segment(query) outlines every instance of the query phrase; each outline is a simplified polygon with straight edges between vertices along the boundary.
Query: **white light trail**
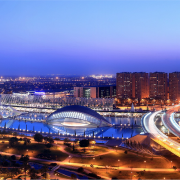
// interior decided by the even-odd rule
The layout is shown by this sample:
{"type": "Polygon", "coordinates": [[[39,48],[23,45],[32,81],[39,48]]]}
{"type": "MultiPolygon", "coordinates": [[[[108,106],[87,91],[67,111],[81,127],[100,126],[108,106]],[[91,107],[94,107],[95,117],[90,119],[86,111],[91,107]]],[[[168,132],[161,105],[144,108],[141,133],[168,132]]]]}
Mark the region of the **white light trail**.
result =
{"type": "Polygon", "coordinates": [[[180,144],[173,140],[169,138],[158,129],[155,124],[155,119],[156,115],[162,112],[163,111],[159,111],[152,113],[148,113],[143,119],[143,123],[146,130],[148,132],[152,138],[162,144],[163,143],[167,149],[179,156],[180,156],[180,151],[179,153],[180,145],[180,144]]]}

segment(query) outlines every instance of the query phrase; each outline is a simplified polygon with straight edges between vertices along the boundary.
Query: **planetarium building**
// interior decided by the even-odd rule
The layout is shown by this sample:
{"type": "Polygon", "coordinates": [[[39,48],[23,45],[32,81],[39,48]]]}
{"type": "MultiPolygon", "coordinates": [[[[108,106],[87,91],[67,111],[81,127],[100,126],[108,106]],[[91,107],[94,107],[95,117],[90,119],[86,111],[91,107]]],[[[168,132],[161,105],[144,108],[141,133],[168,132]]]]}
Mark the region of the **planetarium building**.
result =
{"type": "Polygon", "coordinates": [[[95,111],[89,108],[82,106],[76,105],[72,105],[74,106],[67,106],[57,110],[47,117],[46,123],[51,124],[59,126],[80,127],[100,127],[111,126],[111,123],[110,123],[103,117],[95,111]]]}

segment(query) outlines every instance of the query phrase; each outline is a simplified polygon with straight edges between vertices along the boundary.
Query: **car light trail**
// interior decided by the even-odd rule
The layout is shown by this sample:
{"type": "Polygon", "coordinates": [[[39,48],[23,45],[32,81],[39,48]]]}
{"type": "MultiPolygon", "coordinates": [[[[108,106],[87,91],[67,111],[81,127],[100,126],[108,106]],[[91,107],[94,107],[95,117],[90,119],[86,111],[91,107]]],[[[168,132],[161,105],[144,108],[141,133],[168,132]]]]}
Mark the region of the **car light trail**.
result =
{"type": "Polygon", "coordinates": [[[167,113],[163,115],[162,121],[165,127],[173,134],[178,137],[180,137],[180,127],[177,123],[174,118],[174,113],[175,115],[174,111],[176,111],[179,106],[180,105],[177,105],[175,106],[166,112],[167,113]]]}
{"type": "Polygon", "coordinates": [[[160,131],[156,126],[155,123],[155,117],[160,113],[162,113],[162,111],[156,111],[158,112],[150,113],[149,113],[145,116],[144,117],[142,121],[144,123],[142,124],[143,126],[150,135],[151,139],[152,139],[159,144],[168,150],[180,157],[180,144],[171,139],[160,131]]]}

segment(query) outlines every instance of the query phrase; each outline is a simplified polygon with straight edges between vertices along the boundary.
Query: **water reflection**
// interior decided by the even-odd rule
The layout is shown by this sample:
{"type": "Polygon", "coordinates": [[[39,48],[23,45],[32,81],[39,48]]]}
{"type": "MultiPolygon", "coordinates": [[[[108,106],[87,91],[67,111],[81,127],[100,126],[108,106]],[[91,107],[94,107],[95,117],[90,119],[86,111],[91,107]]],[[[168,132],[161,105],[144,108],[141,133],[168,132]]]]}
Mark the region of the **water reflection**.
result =
{"type": "MultiPolygon", "coordinates": [[[[91,128],[79,128],[75,127],[75,128],[61,126],[61,127],[50,125],[47,124],[43,122],[37,122],[21,120],[6,119],[1,121],[0,126],[2,127],[6,126],[7,128],[22,129],[26,129],[30,131],[30,130],[46,132],[50,132],[54,133],[54,132],[63,134],[84,135],[93,136],[93,135],[97,136],[110,137],[129,138],[136,135],[141,133],[143,129],[139,128],[119,128],[111,127],[91,128]]],[[[110,117],[106,117],[107,120],[113,124],[119,125],[120,124],[135,124],[140,125],[142,119],[138,118],[126,118],[110,117]]],[[[34,115],[30,115],[34,117],[34,116],[40,120],[45,118],[45,114],[41,115],[40,113],[38,116],[34,115]]],[[[27,114],[26,117],[28,117],[27,114]]]]}
{"type": "Polygon", "coordinates": [[[106,117],[107,120],[112,124],[117,124],[115,125],[122,124],[134,124],[141,125],[141,118],[136,118],[130,117],[126,118],[112,117],[106,117]]]}

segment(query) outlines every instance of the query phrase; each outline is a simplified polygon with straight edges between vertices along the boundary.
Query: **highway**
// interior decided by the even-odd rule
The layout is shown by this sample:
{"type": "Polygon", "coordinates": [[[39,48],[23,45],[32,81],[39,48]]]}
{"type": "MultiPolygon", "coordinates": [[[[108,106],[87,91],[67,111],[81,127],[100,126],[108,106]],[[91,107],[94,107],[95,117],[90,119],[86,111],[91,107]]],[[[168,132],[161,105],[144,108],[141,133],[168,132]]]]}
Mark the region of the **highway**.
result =
{"type": "Polygon", "coordinates": [[[175,141],[171,139],[160,131],[156,126],[155,123],[155,117],[160,113],[162,113],[162,111],[156,111],[158,112],[149,113],[144,116],[142,120],[142,124],[143,128],[147,134],[148,132],[149,134],[151,139],[152,139],[159,144],[176,155],[180,157],[180,144],[175,141]]]}
{"type": "Polygon", "coordinates": [[[173,134],[178,137],[180,137],[180,127],[177,123],[174,118],[174,112],[177,111],[178,111],[178,110],[180,106],[180,105],[177,105],[167,111],[166,114],[165,113],[162,119],[162,121],[165,127],[173,134]]]}

